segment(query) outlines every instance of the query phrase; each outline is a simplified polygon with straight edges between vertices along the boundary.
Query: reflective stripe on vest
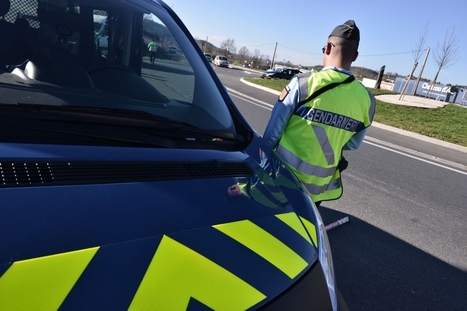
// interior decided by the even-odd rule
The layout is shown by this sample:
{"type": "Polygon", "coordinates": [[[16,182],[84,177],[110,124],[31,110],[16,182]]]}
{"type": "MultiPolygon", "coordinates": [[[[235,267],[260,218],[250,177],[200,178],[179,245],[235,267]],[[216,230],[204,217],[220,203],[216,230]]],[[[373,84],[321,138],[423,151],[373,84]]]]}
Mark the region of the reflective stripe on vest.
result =
{"type": "Polygon", "coordinates": [[[259,179],[256,183],[252,183],[252,179],[245,184],[239,184],[239,186],[246,195],[257,202],[266,206],[276,208],[280,208],[286,206],[288,202],[281,190],[276,184],[270,184],[262,183],[259,179]]]}
{"type": "Polygon", "coordinates": [[[338,179],[333,179],[329,184],[321,186],[318,186],[313,184],[303,183],[304,186],[310,194],[315,195],[319,195],[327,191],[338,190],[342,187],[341,179],[340,178],[338,179]]]}
{"type": "Polygon", "coordinates": [[[298,157],[285,148],[279,145],[276,151],[281,156],[283,160],[296,169],[300,172],[308,175],[312,175],[324,178],[329,177],[334,175],[336,169],[335,167],[327,168],[312,165],[303,161],[298,157]]]}

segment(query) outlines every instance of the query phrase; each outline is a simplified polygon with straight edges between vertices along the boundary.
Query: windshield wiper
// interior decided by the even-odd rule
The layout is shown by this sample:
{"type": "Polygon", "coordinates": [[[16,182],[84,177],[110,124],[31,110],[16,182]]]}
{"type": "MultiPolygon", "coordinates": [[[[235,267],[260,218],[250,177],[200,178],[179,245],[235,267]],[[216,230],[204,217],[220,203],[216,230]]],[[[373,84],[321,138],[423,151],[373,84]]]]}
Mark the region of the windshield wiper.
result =
{"type": "Polygon", "coordinates": [[[80,106],[57,106],[30,104],[18,103],[14,105],[1,105],[2,109],[7,108],[5,109],[11,108],[15,110],[25,110],[36,113],[39,112],[49,113],[48,117],[54,115],[71,117],[75,116],[80,118],[82,121],[84,116],[86,121],[92,122],[94,119],[100,122],[105,121],[139,121],[137,122],[145,121],[151,124],[158,123],[185,126],[192,126],[191,124],[163,117],[157,116],[147,112],[139,110],[119,109],[100,108],[80,106]]]}
{"type": "Polygon", "coordinates": [[[140,111],[120,109],[108,109],[91,107],[75,106],[57,106],[26,104],[19,103],[15,105],[1,105],[2,110],[7,109],[11,109],[15,111],[24,110],[43,120],[61,122],[87,123],[96,125],[109,126],[137,127],[151,135],[173,139],[196,140],[225,141],[244,142],[244,138],[236,133],[218,131],[204,130],[189,123],[158,116],[144,111],[140,111]]]}

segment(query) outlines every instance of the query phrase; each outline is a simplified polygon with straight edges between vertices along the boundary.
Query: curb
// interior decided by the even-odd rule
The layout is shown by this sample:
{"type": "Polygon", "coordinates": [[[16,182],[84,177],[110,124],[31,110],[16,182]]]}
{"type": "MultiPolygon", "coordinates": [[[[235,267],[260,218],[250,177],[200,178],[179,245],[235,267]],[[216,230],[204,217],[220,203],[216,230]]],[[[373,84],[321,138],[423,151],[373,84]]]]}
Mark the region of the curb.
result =
{"type": "Polygon", "coordinates": [[[371,126],[372,126],[385,130],[393,132],[409,137],[434,144],[451,149],[459,151],[465,153],[467,153],[467,147],[462,146],[447,142],[434,138],[423,135],[405,130],[390,126],[382,124],[377,122],[373,122],[371,126]]]}

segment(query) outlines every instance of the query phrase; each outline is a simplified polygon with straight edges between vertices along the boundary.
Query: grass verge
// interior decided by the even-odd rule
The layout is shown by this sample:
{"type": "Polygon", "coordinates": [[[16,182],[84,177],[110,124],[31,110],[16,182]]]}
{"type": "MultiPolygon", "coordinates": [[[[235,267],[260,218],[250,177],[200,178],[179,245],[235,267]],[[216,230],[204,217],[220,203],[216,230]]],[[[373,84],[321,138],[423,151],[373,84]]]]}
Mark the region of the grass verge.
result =
{"type": "MultiPolygon", "coordinates": [[[[467,147],[467,108],[459,105],[449,104],[442,108],[424,108],[404,106],[391,104],[377,100],[374,121],[387,125],[402,129],[451,143],[467,147]]],[[[286,80],[267,80],[259,78],[246,78],[247,81],[279,91],[280,91],[290,82],[286,80]]],[[[369,89],[374,95],[391,94],[398,94],[390,91],[375,89],[369,89]]]]}

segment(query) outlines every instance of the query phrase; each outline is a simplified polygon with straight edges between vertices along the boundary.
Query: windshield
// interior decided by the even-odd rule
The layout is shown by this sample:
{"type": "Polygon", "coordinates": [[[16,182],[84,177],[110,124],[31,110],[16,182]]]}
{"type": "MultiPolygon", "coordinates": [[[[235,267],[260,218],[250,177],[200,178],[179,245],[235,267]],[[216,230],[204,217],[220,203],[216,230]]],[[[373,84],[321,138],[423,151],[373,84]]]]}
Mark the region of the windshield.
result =
{"type": "Polygon", "coordinates": [[[0,20],[0,33],[2,40],[0,47],[0,121],[12,117],[15,125],[26,124],[34,118],[33,109],[40,109],[43,120],[53,118],[65,121],[55,123],[55,130],[64,132],[71,117],[75,125],[74,132],[79,132],[85,121],[92,119],[93,125],[122,125],[121,119],[125,117],[125,127],[140,126],[141,121],[146,127],[151,119],[158,127],[176,124],[186,128],[235,134],[234,122],[223,97],[211,76],[200,53],[175,21],[159,3],[139,0],[35,0],[15,1],[11,0],[9,9],[0,20]],[[131,116],[131,123],[128,122],[127,116],[131,116]]]}

